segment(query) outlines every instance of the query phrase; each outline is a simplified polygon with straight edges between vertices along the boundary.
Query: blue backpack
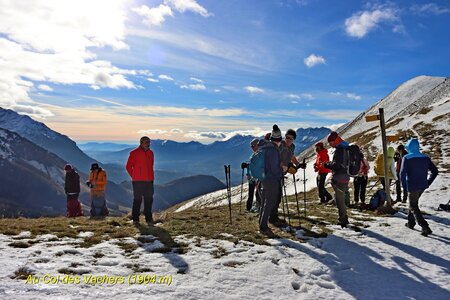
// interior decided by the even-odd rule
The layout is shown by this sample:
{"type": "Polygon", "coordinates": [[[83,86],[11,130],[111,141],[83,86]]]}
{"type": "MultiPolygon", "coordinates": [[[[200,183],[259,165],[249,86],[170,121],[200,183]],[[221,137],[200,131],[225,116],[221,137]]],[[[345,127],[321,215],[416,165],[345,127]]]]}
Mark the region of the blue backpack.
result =
{"type": "Polygon", "coordinates": [[[376,191],[374,195],[371,198],[369,204],[369,208],[373,210],[377,209],[379,207],[384,205],[386,197],[386,194],[384,190],[383,189],[379,189],[381,190],[376,191]]]}
{"type": "Polygon", "coordinates": [[[253,154],[250,158],[249,166],[249,170],[250,176],[256,179],[261,181],[265,179],[265,153],[264,149],[259,149],[258,151],[253,154]]]}

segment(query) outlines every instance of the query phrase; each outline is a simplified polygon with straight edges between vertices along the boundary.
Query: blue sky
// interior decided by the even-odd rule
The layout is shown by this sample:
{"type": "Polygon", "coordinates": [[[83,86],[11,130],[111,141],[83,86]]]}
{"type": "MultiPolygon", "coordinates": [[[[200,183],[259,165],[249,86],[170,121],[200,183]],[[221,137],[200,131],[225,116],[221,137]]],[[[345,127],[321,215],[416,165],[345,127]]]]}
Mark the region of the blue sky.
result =
{"type": "Polygon", "coordinates": [[[183,0],[136,1],[121,0],[103,1],[27,1],[25,10],[22,2],[0,0],[0,66],[4,71],[0,78],[0,106],[25,113],[76,140],[134,141],[144,134],[157,138],[166,138],[180,141],[197,140],[206,143],[227,138],[237,133],[259,134],[269,131],[274,122],[283,129],[316,126],[335,126],[351,119],[378,101],[403,82],[420,75],[449,76],[450,64],[449,54],[450,3],[446,1],[395,1],[247,0],[243,1],[183,0]]]}

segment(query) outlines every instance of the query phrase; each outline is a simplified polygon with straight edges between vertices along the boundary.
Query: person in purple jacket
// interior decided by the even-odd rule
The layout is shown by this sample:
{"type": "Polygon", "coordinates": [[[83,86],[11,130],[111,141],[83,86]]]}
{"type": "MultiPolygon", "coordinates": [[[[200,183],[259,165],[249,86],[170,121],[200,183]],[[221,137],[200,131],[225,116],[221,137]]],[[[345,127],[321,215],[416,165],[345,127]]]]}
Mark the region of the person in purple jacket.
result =
{"type": "Polygon", "coordinates": [[[408,191],[409,205],[408,221],[405,225],[412,230],[417,222],[422,228],[422,235],[426,236],[432,233],[432,232],[428,224],[422,215],[418,205],[419,199],[422,194],[432,183],[438,175],[438,170],[431,160],[427,155],[421,153],[419,149],[419,143],[418,139],[414,138],[409,140],[406,146],[409,153],[405,156],[403,158],[400,171],[400,175],[403,188],[408,191]],[[428,172],[432,172],[428,178],[428,172]]]}

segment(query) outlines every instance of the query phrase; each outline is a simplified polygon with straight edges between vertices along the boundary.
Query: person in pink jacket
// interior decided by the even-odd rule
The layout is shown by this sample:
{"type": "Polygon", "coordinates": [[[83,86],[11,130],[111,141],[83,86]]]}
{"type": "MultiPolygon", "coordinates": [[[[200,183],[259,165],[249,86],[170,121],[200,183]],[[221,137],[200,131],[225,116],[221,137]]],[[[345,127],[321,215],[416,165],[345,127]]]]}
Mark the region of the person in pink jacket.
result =
{"type": "Polygon", "coordinates": [[[126,169],[132,180],[134,198],[133,202],[132,213],[133,224],[139,225],[140,207],[141,207],[142,199],[144,200],[144,211],[145,219],[148,225],[152,226],[153,224],[152,210],[154,187],[154,154],[150,147],[151,142],[149,137],[145,136],[140,138],[140,146],[130,152],[128,160],[126,165],[126,169]]]}

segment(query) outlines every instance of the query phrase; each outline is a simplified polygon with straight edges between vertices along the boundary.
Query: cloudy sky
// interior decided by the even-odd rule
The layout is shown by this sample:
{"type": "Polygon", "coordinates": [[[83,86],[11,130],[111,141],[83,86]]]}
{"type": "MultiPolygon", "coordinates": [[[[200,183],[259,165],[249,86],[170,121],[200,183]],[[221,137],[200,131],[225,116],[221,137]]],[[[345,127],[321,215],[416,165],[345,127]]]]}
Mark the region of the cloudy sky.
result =
{"type": "Polygon", "coordinates": [[[437,1],[275,0],[157,0],[139,1],[117,0],[47,0],[43,1],[21,0],[0,0],[0,106],[29,115],[77,141],[134,141],[143,134],[156,138],[166,138],[181,141],[198,140],[206,143],[240,133],[258,134],[269,131],[274,122],[283,129],[311,126],[335,126],[349,120],[378,101],[403,82],[419,75],[450,76],[450,1],[437,1]]]}

